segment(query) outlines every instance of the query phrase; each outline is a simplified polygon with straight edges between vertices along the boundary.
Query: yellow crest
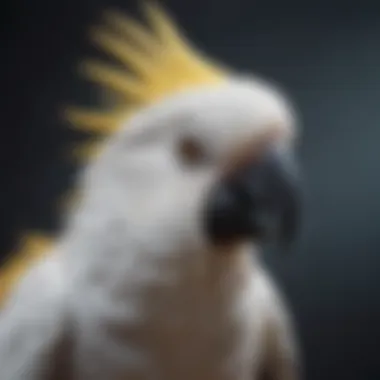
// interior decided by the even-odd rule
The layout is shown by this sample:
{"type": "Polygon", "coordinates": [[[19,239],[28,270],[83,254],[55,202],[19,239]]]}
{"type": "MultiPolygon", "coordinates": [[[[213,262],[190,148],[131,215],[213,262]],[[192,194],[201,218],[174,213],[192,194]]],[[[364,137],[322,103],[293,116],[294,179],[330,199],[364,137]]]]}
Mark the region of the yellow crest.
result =
{"type": "MultiPolygon", "coordinates": [[[[111,135],[125,121],[139,109],[155,102],[162,98],[193,87],[210,84],[220,84],[226,77],[227,71],[203,57],[178,31],[174,23],[158,5],[150,3],[143,6],[148,26],[144,26],[127,16],[116,12],[107,12],[104,16],[104,25],[91,31],[90,36],[95,45],[115,60],[115,65],[93,60],[86,61],[81,66],[82,73],[89,79],[97,83],[104,91],[117,94],[117,101],[111,109],[103,110],[88,110],[74,107],[65,109],[65,117],[72,125],[80,130],[103,136],[111,135]]],[[[30,235],[20,251],[0,272],[0,304],[13,286],[33,263],[42,258],[44,253],[54,242],[41,235],[30,235]]],[[[77,147],[73,153],[76,157],[88,159],[101,148],[101,141],[97,147],[93,143],[77,147]]]]}
{"type": "Polygon", "coordinates": [[[107,63],[92,60],[84,62],[81,68],[84,75],[89,79],[99,84],[104,89],[118,95],[118,101],[113,110],[103,111],[92,111],[80,109],[67,109],[66,118],[77,128],[94,133],[108,134],[113,132],[120,126],[120,122],[125,120],[139,108],[157,101],[161,98],[176,93],[185,89],[206,84],[216,84],[222,81],[226,75],[224,70],[206,59],[198,52],[190,44],[178,31],[173,22],[157,5],[145,4],[144,8],[146,17],[150,28],[145,27],[127,16],[116,12],[108,12],[104,14],[105,25],[91,30],[90,37],[94,44],[109,55],[113,57],[118,64],[113,66],[107,63]]]}

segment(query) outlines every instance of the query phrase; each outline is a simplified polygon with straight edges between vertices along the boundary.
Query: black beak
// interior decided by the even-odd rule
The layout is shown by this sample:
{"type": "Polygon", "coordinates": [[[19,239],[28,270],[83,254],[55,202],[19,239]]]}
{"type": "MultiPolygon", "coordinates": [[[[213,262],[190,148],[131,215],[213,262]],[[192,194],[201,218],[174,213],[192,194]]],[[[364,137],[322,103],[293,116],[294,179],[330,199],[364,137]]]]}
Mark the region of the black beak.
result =
{"type": "Polygon", "coordinates": [[[241,240],[256,240],[275,239],[282,244],[289,245],[294,239],[297,232],[300,213],[300,193],[297,168],[294,159],[291,159],[289,152],[275,149],[270,151],[259,159],[254,160],[243,168],[219,182],[211,192],[206,209],[206,227],[207,233],[212,242],[218,244],[228,243],[241,240]]]}

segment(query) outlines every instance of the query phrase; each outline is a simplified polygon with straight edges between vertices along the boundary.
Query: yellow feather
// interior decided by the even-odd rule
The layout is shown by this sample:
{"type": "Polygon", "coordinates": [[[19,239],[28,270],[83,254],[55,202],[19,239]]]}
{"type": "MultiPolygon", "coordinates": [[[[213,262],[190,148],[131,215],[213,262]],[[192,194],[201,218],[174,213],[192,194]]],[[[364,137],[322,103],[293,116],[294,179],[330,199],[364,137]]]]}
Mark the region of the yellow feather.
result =
{"type": "Polygon", "coordinates": [[[113,29],[121,35],[121,37],[129,39],[135,44],[137,48],[141,49],[150,54],[154,53],[158,51],[161,45],[157,39],[142,26],[137,22],[128,16],[126,15],[122,15],[115,11],[111,11],[104,12],[104,17],[105,21],[109,27],[113,29]]]}
{"type": "Polygon", "coordinates": [[[134,71],[142,77],[149,77],[153,73],[155,69],[142,53],[130,46],[131,45],[119,37],[109,32],[103,28],[96,28],[90,33],[91,39],[98,47],[113,56],[118,60],[126,67],[134,71]]]}
{"type": "Polygon", "coordinates": [[[74,127],[80,130],[85,132],[89,132],[97,134],[108,135],[114,132],[118,129],[118,125],[122,116],[119,114],[112,112],[107,113],[99,111],[93,111],[77,108],[72,107],[66,109],[64,116],[67,121],[74,127]]]}
{"type": "Polygon", "coordinates": [[[99,155],[103,146],[104,145],[100,142],[94,143],[95,142],[92,142],[88,143],[75,146],[74,149],[71,150],[70,154],[73,158],[81,163],[86,162],[88,162],[92,160],[98,155],[99,155]]]}
{"type": "Polygon", "coordinates": [[[8,261],[0,271],[0,307],[6,299],[8,295],[17,283],[26,273],[29,269],[39,261],[43,259],[43,254],[47,252],[54,242],[45,236],[38,234],[31,234],[24,237],[21,241],[21,250],[15,254],[13,254],[14,259],[8,261]]]}
{"type": "Polygon", "coordinates": [[[82,71],[86,77],[95,82],[96,82],[104,87],[115,91],[123,95],[126,100],[131,100],[141,102],[146,101],[147,94],[144,90],[144,85],[138,82],[138,80],[132,77],[127,73],[104,63],[93,60],[94,61],[87,61],[82,64],[82,71]]]}
{"type": "Polygon", "coordinates": [[[171,46],[175,48],[182,47],[182,39],[179,34],[176,26],[174,23],[165,13],[158,5],[157,3],[150,2],[143,4],[143,9],[146,16],[150,25],[153,29],[158,38],[167,46],[171,46]]]}

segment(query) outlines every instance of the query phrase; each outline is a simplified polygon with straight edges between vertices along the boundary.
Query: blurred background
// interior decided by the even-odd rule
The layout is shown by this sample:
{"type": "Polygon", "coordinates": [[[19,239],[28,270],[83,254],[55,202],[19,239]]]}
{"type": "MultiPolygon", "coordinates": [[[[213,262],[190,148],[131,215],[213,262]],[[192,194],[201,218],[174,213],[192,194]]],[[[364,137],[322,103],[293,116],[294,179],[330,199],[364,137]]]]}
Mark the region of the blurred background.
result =
{"type": "MultiPolygon", "coordinates": [[[[267,261],[287,296],[295,316],[305,357],[307,380],[345,379],[378,380],[380,376],[379,356],[380,350],[380,87],[380,5],[379,1],[323,0],[314,2],[303,0],[174,0],[162,2],[173,14],[194,42],[210,55],[237,69],[256,72],[277,81],[290,93],[302,116],[303,140],[299,152],[305,176],[305,215],[302,233],[292,255],[285,257],[273,254],[266,255],[267,261]]],[[[87,104],[94,101],[94,88],[78,78],[75,68],[80,58],[93,52],[86,38],[86,27],[99,20],[101,10],[107,5],[134,12],[137,4],[129,1],[71,0],[60,1],[14,0],[3,2],[0,14],[1,51],[0,216],[0,251],[2,260],[8,255],[21,231],[28,229],[56,230],[59,224],[57,201],[75,178],[76,164],[67,160],[68,152],[73,142],[84,138],[65,128],[59,117],[60,106],[68,103],[87,104]]]]}

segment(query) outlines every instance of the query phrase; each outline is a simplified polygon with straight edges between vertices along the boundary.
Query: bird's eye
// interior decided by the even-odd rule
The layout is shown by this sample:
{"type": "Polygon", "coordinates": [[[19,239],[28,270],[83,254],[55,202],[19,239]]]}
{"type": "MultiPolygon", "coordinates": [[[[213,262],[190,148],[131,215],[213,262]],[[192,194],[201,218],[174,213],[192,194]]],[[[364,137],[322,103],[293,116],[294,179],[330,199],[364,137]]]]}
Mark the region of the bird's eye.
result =
{"type": "Polygon", "coordinates": [[[184,137],[179,141],[178,148],[178,153],[181,161],[187,165],[195,165],[200,164],[205,161],[206,156],[204,148],[200,142],[194,138],[188,137],[184,137]]]}

